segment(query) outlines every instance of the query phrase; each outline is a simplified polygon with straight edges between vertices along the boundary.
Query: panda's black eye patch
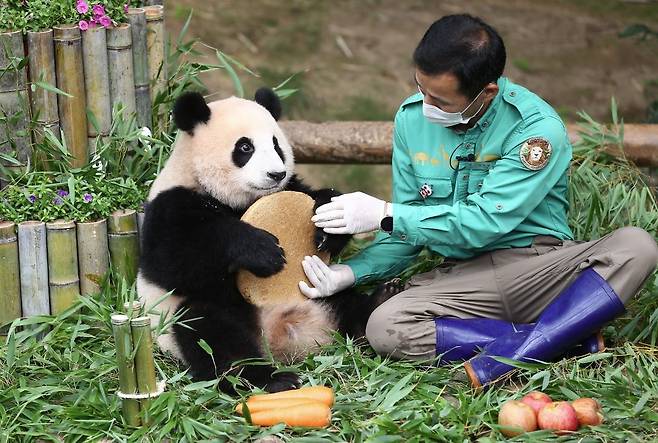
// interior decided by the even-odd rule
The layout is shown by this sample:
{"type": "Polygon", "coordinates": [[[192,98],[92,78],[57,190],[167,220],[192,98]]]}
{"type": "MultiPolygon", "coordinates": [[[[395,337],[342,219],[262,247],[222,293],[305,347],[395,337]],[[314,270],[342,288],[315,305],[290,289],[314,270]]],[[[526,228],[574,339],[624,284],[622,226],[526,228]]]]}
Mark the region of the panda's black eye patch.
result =
{"type": "Polygon", "coordinates": [[[273,135],[273,143],[275,150],[283,162],[285,163],[285,158],[283,153],[279,145],[278,140],[275,135],[274,137],[273,135]]]}
{"type": "Polygon", "coordinates": [[[252,156],[255,150],[252,140],[246,137],[242,137],[236,141],[232,155],[232,159],[234,163],[237,167],[243,167],[249,160],[252,156]]]}

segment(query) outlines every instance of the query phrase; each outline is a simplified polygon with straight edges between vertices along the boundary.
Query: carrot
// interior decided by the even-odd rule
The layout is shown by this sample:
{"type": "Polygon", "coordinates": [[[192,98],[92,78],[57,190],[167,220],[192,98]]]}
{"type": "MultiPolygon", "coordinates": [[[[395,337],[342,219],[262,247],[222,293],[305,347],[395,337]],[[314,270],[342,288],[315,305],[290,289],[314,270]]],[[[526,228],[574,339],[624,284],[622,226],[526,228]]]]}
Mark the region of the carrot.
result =
{"type": "Polygon", "coordinates": [[[330,407],[334,404],[334,393],[332,388],[323,386],[313,386],[311,387],[303,387],[298,389],[278,392],[277,393],[256,395],[250,397],[249,401],[273,400],[288,399],[301,399],[314,400],[325,404],[330,407]]]}
{"type": "MultiPolygon", "coordinates": [[[[250,413],[260,412],[261,411],[271,409],[285,408],[300,405],[311,403],[317,403],[317,401],[305,398],[294,399],[281,399],[259,400],[250,399],[246,401],[246,403],[250,413]]],[[[244,401],[237,404],[235,409],[238,414],[242,414],[244,401]]]]}
{"type": "Polygon", "coordinates": [[[280,423],[295,427],[312,427],[319,428],[328,426],[331,420],[331,409],[325,404],[316,401],[283,408],[269,409],[251,413],[251,420],[252,424],[262,426],[271,426],[280,423]]]}

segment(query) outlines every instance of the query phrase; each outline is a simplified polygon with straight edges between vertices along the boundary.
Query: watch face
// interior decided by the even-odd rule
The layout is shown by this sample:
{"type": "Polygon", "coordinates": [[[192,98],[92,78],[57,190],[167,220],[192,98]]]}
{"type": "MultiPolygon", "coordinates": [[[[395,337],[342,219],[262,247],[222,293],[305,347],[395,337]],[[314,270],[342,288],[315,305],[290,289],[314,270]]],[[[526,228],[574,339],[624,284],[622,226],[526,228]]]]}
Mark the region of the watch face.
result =
{"type": "Polygon", "coordinates": [[[388,217],[384,217],[381,221],[380,226],[382,230],[388,232],[392,232],[393,226],[393,218],[390,216],[386,216],[388,217]]]}

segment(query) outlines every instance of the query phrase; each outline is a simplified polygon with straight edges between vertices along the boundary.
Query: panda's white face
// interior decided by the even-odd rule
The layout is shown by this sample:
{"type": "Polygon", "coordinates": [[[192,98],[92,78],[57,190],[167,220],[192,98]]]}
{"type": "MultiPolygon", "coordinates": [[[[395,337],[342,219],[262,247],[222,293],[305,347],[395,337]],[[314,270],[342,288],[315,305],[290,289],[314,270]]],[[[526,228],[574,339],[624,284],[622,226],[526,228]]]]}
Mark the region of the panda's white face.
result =
{"type": "Polygon", "coordinates": [[[220,201],[236,209],[243,209],[262,196],[282,190],[287,184],[293,173],[294,161],[292,148],[275,120],[267,110],[253,101],[233,97],[207,104],[211,111],[208,123],[202,123],[195,127],[192,135],[183,133],[179,142],[191,157],[196,180],[204,190],[220,201]]]}

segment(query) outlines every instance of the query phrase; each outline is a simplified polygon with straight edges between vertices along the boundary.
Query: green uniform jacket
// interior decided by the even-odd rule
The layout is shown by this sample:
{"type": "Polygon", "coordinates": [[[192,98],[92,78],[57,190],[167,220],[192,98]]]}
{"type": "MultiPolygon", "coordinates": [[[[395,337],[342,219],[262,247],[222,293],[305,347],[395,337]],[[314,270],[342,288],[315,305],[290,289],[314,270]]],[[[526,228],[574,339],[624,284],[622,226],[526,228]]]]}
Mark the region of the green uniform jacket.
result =
{"type": "Polygon", "coordinates": [[[374,241],[359,254],[345,262],[355,272],[356,284],[395,276],[407,266],[424,247],[446,257],[468,259],[489,250],[529,246],[536,235],[548,235],[563,239],[572,239],[573,235],[567,223],[567,175],[572,153],[565,126],[552,107],[532,92],[502,77],[498,81],[499,91],[487,110],[474,126],[465,132],[459,133],[428,121],[422,114],[422,94],[415,94],[403,102],[395,117],[392,168],[393,192],[393,233],[379,232],[374,241]]]}

